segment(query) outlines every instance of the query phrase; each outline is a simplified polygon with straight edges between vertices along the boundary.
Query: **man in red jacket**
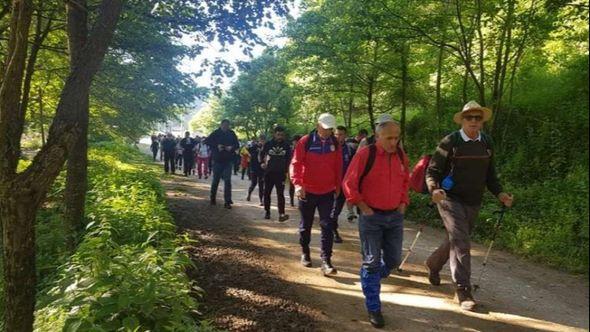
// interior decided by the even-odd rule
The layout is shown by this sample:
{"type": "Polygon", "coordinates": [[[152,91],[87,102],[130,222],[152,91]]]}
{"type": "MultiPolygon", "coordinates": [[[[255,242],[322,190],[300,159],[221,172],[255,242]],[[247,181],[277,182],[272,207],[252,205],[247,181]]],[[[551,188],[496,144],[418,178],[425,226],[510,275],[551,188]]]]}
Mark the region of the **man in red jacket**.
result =
{"type": "Polygon", "coordinates": [[[301,263],[306,267],[311,267],[310,248],[311,231],[316,208],[319,212],[321,231],[321,257],[322,261],[321,270],[325,276],[332,275],[337,273],[331,262],[334,235],[333,230],[333,222],[331,215],[335,199],[340,193],[342,174],[342,153],[334,134],[334,130],[336,126],[336,120],[333,115],[326,113],[320,115],[316,130],[301,138],[296,146],[290,167],[290,176],[298,198],[301,217],[299,232],[302,251],[301,263]]]}
{"type": "Polygon", "coordinates": [[[409,183],[409,171],[407,157],[399,146],[401,130],[399,125],[391,120],[377,125],[376,129],[377,139],[375,145],[371,145],[367,148],[359,150],[352,160],[343,183],[343,189],[349,203],[356,205],[362,211],[359,220],[359,229],[362,255],[361,284],[371,324],[376,327],[384,327],[384,320],[381,312],[380,293],[381,279],[387,277],[393,268],[397,268],[401,261],[403,234],[403,221],[406,208],[409,203],[408,193],[409,183]]]}

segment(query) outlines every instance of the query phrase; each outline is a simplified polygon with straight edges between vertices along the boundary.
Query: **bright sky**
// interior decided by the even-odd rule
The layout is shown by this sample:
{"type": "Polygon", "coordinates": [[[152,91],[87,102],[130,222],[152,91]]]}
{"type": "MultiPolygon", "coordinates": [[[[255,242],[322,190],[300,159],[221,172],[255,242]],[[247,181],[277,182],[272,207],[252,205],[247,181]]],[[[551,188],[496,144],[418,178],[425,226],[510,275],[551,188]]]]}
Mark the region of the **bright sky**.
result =
{"type": "MultiPolygon", "coordinates": [[[[228,45],[224,51],[220,43],[216,41],[206,45],[201,55],[193,59],[186,59],[181,63],[180,71],[187,73],[196,73],[201,71],[201,65],[205,59],[212,62],[218,59],[222,59],[230,63],[236,63],[239,61],[247,61],[252,59],[248,56],[243,54],[239,44],[228,45]]],[[[276,29],[274,30],[262,27],[256,30],[256,31],[269,46],[283,46],[287,40],[281,36],[282,30],[286,24],[286,19],[275,17],[271,20],[276,29]]],[[[203,87],[211,87],[213,82],[211,75],[211,71],[205,71],[196,81],[197,85],[203,87]]],[[[300,14],[300,6],[301,0],[295,0],[295,4],[291,8],[290,13],[296,19],[300,14]]],[[[224,89],[228,88],[239,73],[237,71],[235,76],[225,80],[221,87],[224,89]]],[[[261,55],[266,46],[259,45],[254,48],[253,53],[254,57],[261,55]]],[[[184,44],[189,45],[193,44],[193,38],[189,35],[185,35],[181,40],[184,44]]]]}

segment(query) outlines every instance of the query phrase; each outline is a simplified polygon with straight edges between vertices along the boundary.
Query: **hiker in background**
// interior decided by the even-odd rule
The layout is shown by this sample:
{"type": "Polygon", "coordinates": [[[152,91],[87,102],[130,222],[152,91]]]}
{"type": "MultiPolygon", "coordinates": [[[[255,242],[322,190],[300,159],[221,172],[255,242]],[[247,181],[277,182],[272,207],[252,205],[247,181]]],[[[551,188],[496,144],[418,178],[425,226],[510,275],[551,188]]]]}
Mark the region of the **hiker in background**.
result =
{"type": "Polygon", "coordinates": [[[238,143],[238,149],[234,152],[233,171],[233,175],[238,175],[238,172],[240,167],[241,161],[241,157],[240,152],[242,144],[238,143]]]}
{"type": "Polygon", "coordinates": [[[401,133],[400,125],[393,120],[380,122],[376,127],[377,142],[365,149],[359,150],[351,162],[343,183],[343,188],[348,201],[360,208],[359,229],[362,257],[361,284],[370,323],[375,327],[382,327],[385,323],[381,312],[380,291],[382,278],[386,278],[392,270],[398,267],[401,262],[401,258],[403,238],[403,221],[406,208],[409,203],[408,192],[409,178],[408,159],[399,144],[401,133]]]}
{"type": "Polygon", "coordinates": [[[211,148],[213,163],[213,178],[211,186],[210,201],[210,205],[216,205],[216,200],[217,192],[220,180],[223,179],[224,183],[224,208],[231,209],[232,202],[231,179],[233,164],[239,145],[238,139],[234,131],[230,129],[230,120],[224,119],[221,123],[219,128],[209,135],[205,142],[211,148]]]}
{"type": "Polygon", "coordinates": [[[240,150],[241,161],[240,165],[241,169],[241,178],[243,181],[246,174],[247,173],[248,173],[248,177],[250,180],[250,175],[248,171],[249,166],[251,158],[251,156],[248,151],[249,145],[250,144],[243,144],[242,148],[240,150]]]}
{"type": "Polygon", "coordinates": [[[160,143],[158,138],[156,135],[152,135],[151,138],[151,142],[150,149],[152,153],[153,159],[153,161],[156,161],[157,153],[158,155],[159,145],[160,143]]]}
{"type": "Polygon", "coordinates": [[[183,151],[183,161],[184,169],[183,167],[184,175],[188,177],[191,174],[194,167],[195,153],[195,147],[197,143],[191,136],[190,138],[190,131],[185,131],[185,137],[180,141],[180,145],[183,151]]]}
{"type": "MultiPolygon", "coordinates": [[[[348,222],[354,222],[354,220],[358,218],[358,217],[355,212],[354,207],[353,205],[347,202],[346,201],[347,214],[347,218],[348,222]]],[[[356,153],[358,149],[358,141],[354,138],[347,138],[346,143],[350,148],[352,155],[356,154],[356,153]]],[[[360,130],[365,132],[367,131],[365,130],[360,130]]]]}
{"type": "Polygon", "coordinates": [[[164,159],[163,145],[162,144],[163,141],[166,137],[167,136],[163,134],[159,134],[158,137],[159,144],[160,150],[160,161],[163,161],[164,159]]]}
{"type": "Polygon", "coordinates": [[[318,210],[321,229],[321,257],[322,261],[321,270],[325,276],[333,275],[337,273],[331,262],[334,235],[331,214],[335,198],[340,195],[342,176],[342,152],[333,134],[336,126],[336,119],[332,114],[324,113],[319,116],[318,122],[315,130],[300,139],[296,147],[290,168],[290,177],[295,186],[295,191],[299,201],[299,207],[301,218],[299,230],[300,236],[300,244],[302,249],[301,264],[306,267],[311,267],[310,249],[311,233],[316,208],[318,210]]]}
{"type": "MultiPolygon", "coordinates": [[[[289,178],[289,190],[290,202],[291,208],[295,206],[294,202],[295,194],[295,187],[289,176],[287,175],[288,180],[289,178]]],[[[291,140],[291,151],[294,151],[297,143],[301,137],[301,135],[294,135],[291,140]]],[[[293,153],[292,152],[291,158],[293,157],[293,153]]]]}
{"type": "Polygon", "coordinates": [[[196,165],[198,177],[200,180],[203,176],[207,180],[210,173],[209,167],[211,156],[211,150],[209,146],[203,142],[205,138],[199,138],[195,147],[196,151],[196,165]]]}
{"type": "MultiPolygon", "coordinates": [[[[353,156],[353,151],[347,143],[346,145],[347,128],[343,126],[338,126],[336,130],[335,136],[340,147],[341,145],[342,159],[343,162],[342,167],[342,174],[345,174],[349,166],[353,156]]],[[[343,241],[338,231],[338,219],[341,212],[345,204],[346,200],[344,193],[340,191],[340,195],[336,198],[333,209],[332,214],[333,223],[334,241],[336,243],[342,243],[343,241]]]]}
{"type": "Polygon", "coordinates": [[[437,206],[447,232],[447,237],[441,245],[426,261],[430,284],[440,285],[440,271],[449,259],[452,279],[456,286],[456,297],[462,309],[470,311],[477,305],[472,295],[471,278],[470,234],[473,230],[475,221],[479,213],[484,192],[486,187],[505,206],[510,207],[514,201],[512,195],[504,193],[495,170],[492,139],[482,132],[483,124],[491,118],[492,111],[471,100],[454,117],[455,123],[461,125],[461,129],[443,138],[432,157],[426,172],[426,182],[433,201],[437,206]]]}
{"type": "Polygon", "coordinates": [[[179,136],[175,139],[176,145],[175,156],[175,160],[177,168],[179,169],[182,167],[183,163],[183,151],[182,147],[180,143],[181,141],[181,137],[179,136]]]}
{"type": "Polygon", "coordinates": [[[279,222],[283,222],[289,219],[289,216],[285,214],[285,199],[284,194],[286,175],[288,171],[291,158],[291,147],[286,141],[285,127],[278,126],[274,128],[273,138],[265,144],[260,154],[261,167],[264,171],[264,197],[265,219],[270,219],[271,215],[270,210],[272,189],[276,187],[277,201],[277,205],[279,213],[279,222]]]}
{"type": "Polygon", "coordinates": [[[358,149],[360,142],[368,136],[368,131],[365,129],[361,129],[355,138],[355,139],[357,146],[356,148],[358,149]]]}
{"type": "Polygon", "coordinates": [[[258,191],[260,202],[260,206],[264,205],[263,201],[264,193],[264,171],[261,166],[260,157],[260,153],[266,142],[266,138],[264,135],[260,135],[257,142],[253,142],[249,149],[249,153],[251,157],[251,161],[249,166],[250,178],[251,182],[250,186],[248,190],[247,201],[251,201],[251,194],[258,185],[258,191]]]}
{"type": "Polygon", "coordinates": [[[167,137],[163,138],[161,143],[162,147],[162,151],[164,155],[164,167],[165,173],[170,173],[175,174],[175,161],[176,145],[176,141],[171,133],[167,133],[167,137]]]}

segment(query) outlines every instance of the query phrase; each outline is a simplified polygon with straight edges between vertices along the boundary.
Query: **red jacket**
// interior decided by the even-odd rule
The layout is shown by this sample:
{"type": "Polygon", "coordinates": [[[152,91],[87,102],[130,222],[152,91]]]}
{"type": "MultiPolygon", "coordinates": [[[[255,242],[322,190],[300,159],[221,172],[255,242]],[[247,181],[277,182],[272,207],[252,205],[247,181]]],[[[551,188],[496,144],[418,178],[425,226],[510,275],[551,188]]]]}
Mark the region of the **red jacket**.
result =
{"type": "Polygon", "coordinates": [[[343,189],[348,202],[352,204],[357,204],[362,201],[372,208],[383,210],[391,210],[395,209],[402,203],[409,205],[409,199],[408,192],[410,176],[409,163],[407,158],[404,153],[404,162],[400,161],[399,153],[388,154],[378,143],[374,163],[370,171],[365,177],[363,181],[361,190],[359,190],[359,184],[360,178],[364,171],[369,155],[370,149],[360,149],[353,158],[343,182],[343,189]]]}
{"type": "Polygon", "coordinates": [[[315,133],[302,137],[297,143],[290,166],[290,174],[291,180],[294,185],[303,187],[306,192],[319,195],[340,190],[342,175],[342,154],[341,147],[334,145],[331,138],[323,140],[315,133]],[[308,139],[313,139],[309,151],[305,151],[308,139]]]}

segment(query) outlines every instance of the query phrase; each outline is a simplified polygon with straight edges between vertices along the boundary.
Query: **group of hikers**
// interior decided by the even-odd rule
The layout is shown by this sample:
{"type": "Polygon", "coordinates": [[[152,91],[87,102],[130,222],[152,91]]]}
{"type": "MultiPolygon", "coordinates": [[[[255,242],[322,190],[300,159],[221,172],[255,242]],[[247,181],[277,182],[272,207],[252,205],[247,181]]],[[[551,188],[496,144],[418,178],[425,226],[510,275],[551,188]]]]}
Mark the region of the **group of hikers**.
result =
{"type": "Polygon", "coordinates": [[[174,137],[172,133],[152,135],[150,149],[152,153],[153,160],[156,161],[159,152],[159,160],[164,162],[164,169],[165,173],[176,174],[176,169],[182,169],[185,176],[197,173],[200,180],[204,176],[206,180],[211,175],[212,169],[211,148],[204,142],[204,138],[197,136],[194,138],[190,137],[190,132],[186,132],[184,138],[178,137],[174,137]]]}
{"type": "MultiPolygon", "coordinates": [[[[266,220],[270,218],[271,192],[275,187],[278,199],[279,221],[286,221],[284,190],[288,180],[292,207],[296,196],[300,213],[299,238],[301,249],[300,263],[305,267],[313,267],[310,249],[311,233],[316,209],[319,215],[321,255],[321,271],[327,277],[338,273],[332,262],[333,244],[342,240],[338,233],[338,218],[345,205],[349,211],[348,220],[353,221],[356,217],[354,206],[359,213],[358,224],[362,259],[360,279],[370,323],[375,327],[383,327],[385,323],[381,310],[380,293],[381,279],[386,278],[401,262],[405,211],[410,203],[409,188],[431,195],[432,201],[436,205],[447,232],[441,244],[425,262],[430,283],[435,286],[441,285],[440,270],[449,261],[453,281],[456,286],[456,299],[463,310],[472,311],[477,306],[472,294],[471,273],[471,234],[478,216],[486,187],[506,207],[513,205],[513,196],[503,191],[496,172],[494,162],[494,149],[491,138],[482,132],[483,126],[492,116],[492,110],[471,101],[453,116],[460,129],[442,138],[432,155],[424,156],[412,171],[401,141],[401,127],[391,116],[384,114],[377,119],[372,137],[365,130],[353,138],[348,138],[347,128],[338,125],[335,117],[327,112],[319,116],[315,130],[304,136],[295,136],[288,142],[285,128],[278,126],[274,128],[272,138],[267,141],[263,135],[248,145],[250,185],[247,196],[248,202],[257,185],[266,220]]],[[[203,141],[210,148],[213,165],[213,181],[211,186],[210,203],[215,206],[219,181],[223,178],[225,207],[232,208],[231,174],[236,153],[240,148],[236,134],[231,130],[229,120],[224,120],[219,128],[203,141]]]]}

